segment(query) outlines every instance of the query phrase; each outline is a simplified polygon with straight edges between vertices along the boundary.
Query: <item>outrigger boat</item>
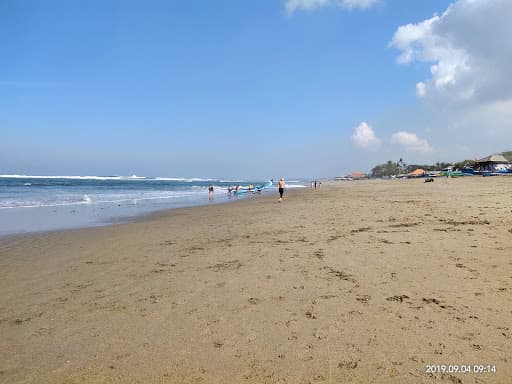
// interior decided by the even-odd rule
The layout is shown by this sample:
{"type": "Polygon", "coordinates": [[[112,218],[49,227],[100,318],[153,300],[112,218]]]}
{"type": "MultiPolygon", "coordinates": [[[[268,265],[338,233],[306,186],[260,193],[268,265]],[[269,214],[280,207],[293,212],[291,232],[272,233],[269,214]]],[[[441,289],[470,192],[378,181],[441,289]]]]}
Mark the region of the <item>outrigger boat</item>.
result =
{"type": "Polygon", "coordinates": [[[273,185],[273,181],[269,180],[266,184],[262,184],[245,186],[241,186],[237,189],[233,190],[234,195],[235,194],[242,194],[252,192],[252,193],[259,192],[266,188],[270,187],[273,185]]]}

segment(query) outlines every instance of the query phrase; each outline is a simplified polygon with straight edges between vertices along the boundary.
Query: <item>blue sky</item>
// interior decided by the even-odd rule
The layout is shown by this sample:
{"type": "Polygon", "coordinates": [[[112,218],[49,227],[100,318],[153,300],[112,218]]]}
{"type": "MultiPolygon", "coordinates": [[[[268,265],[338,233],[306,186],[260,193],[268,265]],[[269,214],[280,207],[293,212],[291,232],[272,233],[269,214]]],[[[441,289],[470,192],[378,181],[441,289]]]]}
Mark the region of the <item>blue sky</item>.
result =
{"type": "MultiPolygon", "coordinates": [[[[0,2],[0,174],[108,174],[189,177],[329,177],[360,169],[366,172],[377,163],[402,157],[410,162],[457,160],[512,148],[503,147],[503,139],[511,135],[504,125],[508,117],[510,95],[495,92],[496,84],[480,85],[470,98],[461,101],[462,92],[476,87],[467,79],[477,67],[479,50],[459,40],[445,41],[457,31],[464,31],[478,10],[467,9],[474,0],[455,1],[451,12],[446,12],[452,1],[368,0],[210,1],[4,1],[0,2]],[[493,137],[482,142],[474,125],[497,108],[500,115],[493,127],[493,137]],[[467,122],[468,109],[478,116],[467,122]],[[453,108],[441,99],[437,93],[454,103],[453,108]],[[439,19],[422,25],[437,13],[439,19]],[[492,95],[480,100],[483,93],[492,95]]],[[[475,1],[500,7],[511,8],[503,1],[475,1]]]]}

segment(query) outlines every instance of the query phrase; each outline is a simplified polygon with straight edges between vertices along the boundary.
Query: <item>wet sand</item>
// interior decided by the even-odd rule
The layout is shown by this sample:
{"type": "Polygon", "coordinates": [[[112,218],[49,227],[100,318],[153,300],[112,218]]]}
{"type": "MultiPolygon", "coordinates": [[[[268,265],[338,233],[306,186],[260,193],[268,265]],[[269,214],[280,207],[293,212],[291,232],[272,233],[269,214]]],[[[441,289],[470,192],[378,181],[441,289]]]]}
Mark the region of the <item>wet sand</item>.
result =
{"type": "Polygon", "coordinates": [[[512,375],[512,177],[473,177],[424,183],[420,180],[346,182],[290,192],[280,205],[276,196],[263,196],[240,202],[168,211],[135,223],[0,239],[0,383],[244,383],[506,383],[512,375]],[[475,364],[496,366],[496,373],[427,373],[428,365],[454,365],[460,370],[474,369],[475,364]]]}

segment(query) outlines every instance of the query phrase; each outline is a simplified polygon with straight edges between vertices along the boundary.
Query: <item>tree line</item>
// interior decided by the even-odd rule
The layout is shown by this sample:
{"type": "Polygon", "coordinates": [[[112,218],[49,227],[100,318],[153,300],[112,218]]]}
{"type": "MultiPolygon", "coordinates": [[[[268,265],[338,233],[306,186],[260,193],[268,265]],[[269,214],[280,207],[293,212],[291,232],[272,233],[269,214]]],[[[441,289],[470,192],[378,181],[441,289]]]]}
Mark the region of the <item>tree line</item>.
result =
{"type": "MultiPolygon", "coordinates": [[[[372,168],[370,175],[372,177],[387,177],[396,175],[409,173],[419,168],[428,171],[440,171],[451,166],[454,169],[461,169],[475,164],[475,160],[465,160],[453,163],[445,162],[437,162],[434,164],[406,164],[401,158],[398,162],[388,161],[386,163],[378,165],[372,168]]],[[[506,157],[510,161],[512,161],[512,151],[507,151],[500,154],[506,157]]]]}

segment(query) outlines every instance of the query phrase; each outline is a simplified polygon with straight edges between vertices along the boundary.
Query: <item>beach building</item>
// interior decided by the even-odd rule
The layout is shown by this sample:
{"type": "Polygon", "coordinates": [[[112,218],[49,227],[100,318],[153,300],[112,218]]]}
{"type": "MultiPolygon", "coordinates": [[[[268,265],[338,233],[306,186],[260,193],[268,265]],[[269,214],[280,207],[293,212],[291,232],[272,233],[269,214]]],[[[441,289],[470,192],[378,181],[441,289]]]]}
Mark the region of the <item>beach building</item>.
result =
{"type": "Polygon", "coordinates": [[[508,173],[508,170],[512,172],[512,168],[507,158],[500,154],[493,154],[480,159],[475,162],[479,171],[488,172],[501,172],[508,173]]]}
{"type": "Polygon", "coordinates": [[[360,171],[355,171],[350,174],[350,176],[352,180],[356,180],[367,179],[368,177],[368,175],[367,174],[360,171]]]}
{"type": "Polygon", "coordinates": [[[407,174],[407,177],[410,178],[414,178],[421,177],[425,176],[425,170],[419,168],[407,174]]]}

